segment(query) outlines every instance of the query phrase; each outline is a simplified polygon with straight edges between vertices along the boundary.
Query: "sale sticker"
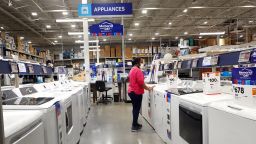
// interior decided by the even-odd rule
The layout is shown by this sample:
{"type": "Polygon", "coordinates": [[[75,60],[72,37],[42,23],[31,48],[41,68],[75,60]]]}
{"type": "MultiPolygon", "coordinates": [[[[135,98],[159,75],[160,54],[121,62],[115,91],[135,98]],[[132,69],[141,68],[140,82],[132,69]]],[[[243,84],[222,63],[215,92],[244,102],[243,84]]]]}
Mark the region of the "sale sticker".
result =
{"type": "Polygon", "coordinates": [[[210,95],[215,94],[219,94],[220,92],[220,72],[206,72],[208,73],[204,73],[202,74],[204,87],[203,88],[203,92],[206,94],[210,95]]]}

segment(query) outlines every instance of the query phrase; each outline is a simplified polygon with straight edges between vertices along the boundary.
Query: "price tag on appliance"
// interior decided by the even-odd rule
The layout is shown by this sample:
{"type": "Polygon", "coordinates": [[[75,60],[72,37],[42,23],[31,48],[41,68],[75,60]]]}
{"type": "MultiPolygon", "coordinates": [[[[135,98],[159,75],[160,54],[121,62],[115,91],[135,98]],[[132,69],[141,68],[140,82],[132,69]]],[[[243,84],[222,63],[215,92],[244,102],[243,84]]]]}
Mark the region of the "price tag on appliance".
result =
{"type": "Polygon", "coordinates": [[[235,96],[240,97],[256,97],[256,68],[254,67],[251,67],[247,68],[234,68],[232,71],[232,80],[233,92],[235,96]]]}
{"type": "Polygon", "coordinates": [[[220,93],[220,72],[207,72],[202,74],[204,86],[203,88],[203,92],[206,94],[216,94],[220,93]]]}

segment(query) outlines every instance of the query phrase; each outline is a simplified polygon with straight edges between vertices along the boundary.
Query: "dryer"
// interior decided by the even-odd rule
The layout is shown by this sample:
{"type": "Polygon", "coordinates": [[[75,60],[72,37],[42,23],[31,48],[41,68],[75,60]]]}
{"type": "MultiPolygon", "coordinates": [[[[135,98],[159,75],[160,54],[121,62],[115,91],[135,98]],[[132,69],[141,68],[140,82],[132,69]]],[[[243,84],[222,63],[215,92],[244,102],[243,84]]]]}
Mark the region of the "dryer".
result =
{"type": "Polygon", "coordinates": [[[173,133],[173,143],[176,144],[208,144],[208,109],[208,105],[213,102],[231,99],[233,99],[233,95],[224,94],[212,95],[208,95],[201,93],[199,93],[185,94],[190,92],[187,90],[185,91],[179,91],[184,95],[177,95],[173,94],[172,96],[171,107],[171,121],[172,121],[171,125],[173,133]]]}
{"type": "Polygon", "coordinates": [[[45,144],[44,133],[44,124],[42,119],[43,117],[43,112],[39,110],[3,110],[4,125],[5,137],[5,143],[8,144],[45,144]]]}
{"type": "Polygon", "coordinates": [[[255,99],[245,98],[238,98],[240,99],[236,99],[227,101],[215,102],[209,105],[208,113],[209,127],[209,144],[255,144],[256,140],[255,138],[256,126],[256,103],[255,99]]]}

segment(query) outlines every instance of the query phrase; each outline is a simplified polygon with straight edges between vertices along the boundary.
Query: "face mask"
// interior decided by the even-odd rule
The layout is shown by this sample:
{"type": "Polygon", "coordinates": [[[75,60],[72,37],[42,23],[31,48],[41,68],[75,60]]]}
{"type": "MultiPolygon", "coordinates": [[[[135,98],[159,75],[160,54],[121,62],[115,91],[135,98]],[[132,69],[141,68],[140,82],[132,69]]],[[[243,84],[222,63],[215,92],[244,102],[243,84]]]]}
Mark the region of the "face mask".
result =
{"type": "Polygon", "coordinates": [[[144,69],[144,64],[142,62],[140,65],[140,69],[144,69]]]}

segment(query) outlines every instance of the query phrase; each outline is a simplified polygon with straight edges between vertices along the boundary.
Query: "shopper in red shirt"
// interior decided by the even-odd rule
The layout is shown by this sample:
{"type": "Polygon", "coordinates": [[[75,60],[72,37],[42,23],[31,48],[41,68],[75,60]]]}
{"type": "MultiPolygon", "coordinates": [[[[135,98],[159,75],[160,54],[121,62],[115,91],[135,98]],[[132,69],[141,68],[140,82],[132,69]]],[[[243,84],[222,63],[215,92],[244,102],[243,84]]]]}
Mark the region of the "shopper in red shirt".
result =
{"type": "Polygon", "coordinates": [[[132,128],[132,132],[134,132],[142,128],[142,125],[138,123],[139,112],[140,112],[143,94],[144,94],[144,89],[151,91],[154,88],[147,86],[144,82],[144,75],[141,69],[144,66],[143,61],[141,58],[134,58],[132,64],[133,64],[133,68],[131,70],[129,74],[129,79],[128,94],[132,101],[133,109],[133,119],[132,128]]]}

